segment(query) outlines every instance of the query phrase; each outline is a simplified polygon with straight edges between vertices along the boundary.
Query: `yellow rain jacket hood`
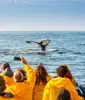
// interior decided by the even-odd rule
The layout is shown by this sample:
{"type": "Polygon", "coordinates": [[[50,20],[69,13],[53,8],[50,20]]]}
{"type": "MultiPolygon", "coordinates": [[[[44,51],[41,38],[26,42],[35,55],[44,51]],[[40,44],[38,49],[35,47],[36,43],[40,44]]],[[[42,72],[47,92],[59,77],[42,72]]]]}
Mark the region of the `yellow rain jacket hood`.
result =
{"type": "Polygon", "coordinates": [[[1,76],[4,78],[6,86],[7,85],[8,86],[14,84],[14,81],[12,76],[10,77],[2,73],[0,75],[1,76]]]}
{"type": "Polygon", "coordinates": [[[44,90],[43,97],[43,99],[41,100],[56,100],[56,98],[61,88],[65,88],[66,89],[70,92],[71,96],[71,100],[85,100],[83,98],[79,96],[74,86],[71,81],[67,78],[64,78],[59,77],[55,78],[48,82],[44,90]]]}

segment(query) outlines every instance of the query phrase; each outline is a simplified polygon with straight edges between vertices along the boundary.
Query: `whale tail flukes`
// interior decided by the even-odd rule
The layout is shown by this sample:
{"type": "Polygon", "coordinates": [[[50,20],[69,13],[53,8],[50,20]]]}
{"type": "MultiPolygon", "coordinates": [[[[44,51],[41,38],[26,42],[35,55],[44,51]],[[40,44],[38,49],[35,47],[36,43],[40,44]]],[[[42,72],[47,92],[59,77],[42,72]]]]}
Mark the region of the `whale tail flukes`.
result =
{"type": "Polygon", "coordinates": [[[26,43],[34,43],[38,44],[41,48],[42,51],[45,51],[46,50],[46,46],[49,44],[50,40],[43,40],[40,42],[30,41],[26,41],[26,43]]]}

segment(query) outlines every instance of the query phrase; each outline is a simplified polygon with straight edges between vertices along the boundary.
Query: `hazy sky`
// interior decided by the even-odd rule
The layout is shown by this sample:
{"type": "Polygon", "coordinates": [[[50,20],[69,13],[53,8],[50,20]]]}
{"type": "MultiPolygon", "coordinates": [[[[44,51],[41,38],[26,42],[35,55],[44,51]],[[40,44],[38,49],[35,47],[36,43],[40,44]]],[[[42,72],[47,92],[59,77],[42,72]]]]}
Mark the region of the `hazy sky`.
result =
{"type": "Polygon", "coordinates": [[[65,30],[69,31],[70,30],[75,30],[84,31],[85,29],[85,0],[0,0],[0,31],[33,31],[42,31],[40,30],[47,31],[47,30],[52,31],[61,30],[61,31],[65,30]]]}

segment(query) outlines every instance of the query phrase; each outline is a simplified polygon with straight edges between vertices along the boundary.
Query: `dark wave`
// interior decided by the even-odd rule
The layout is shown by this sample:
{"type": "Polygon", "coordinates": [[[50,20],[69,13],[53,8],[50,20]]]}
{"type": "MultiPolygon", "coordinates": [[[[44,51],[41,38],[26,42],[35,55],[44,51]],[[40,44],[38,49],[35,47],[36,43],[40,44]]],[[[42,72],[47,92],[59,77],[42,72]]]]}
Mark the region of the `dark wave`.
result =
{"type": "Polygon", "coordinates": [[[81,46],[85,46],[85,43],[81,43],[83,44],[78,44],[81,46]]]}
{"type": "Polygon", "coordinates": [[[85,54],[85,52],[73,52],[73,54],[79,55],[84,54],[85,54]]]}

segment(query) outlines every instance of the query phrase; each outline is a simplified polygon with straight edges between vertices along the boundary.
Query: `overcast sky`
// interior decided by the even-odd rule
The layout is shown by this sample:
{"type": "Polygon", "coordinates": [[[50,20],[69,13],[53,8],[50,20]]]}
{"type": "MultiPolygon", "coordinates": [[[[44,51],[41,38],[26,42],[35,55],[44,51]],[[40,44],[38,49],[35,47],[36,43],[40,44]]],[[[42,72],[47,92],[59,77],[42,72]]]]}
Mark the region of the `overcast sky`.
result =
{"type": "Polygon", "coordinates": [[[79,31],[84,31],[85,29],[85,0],[0,0],[0,31],[39,31],[56,31],[58,30],[63,31],[63,30],[67,31],[71,30],[74,31],[78,30],[79,31]]]}

